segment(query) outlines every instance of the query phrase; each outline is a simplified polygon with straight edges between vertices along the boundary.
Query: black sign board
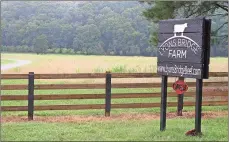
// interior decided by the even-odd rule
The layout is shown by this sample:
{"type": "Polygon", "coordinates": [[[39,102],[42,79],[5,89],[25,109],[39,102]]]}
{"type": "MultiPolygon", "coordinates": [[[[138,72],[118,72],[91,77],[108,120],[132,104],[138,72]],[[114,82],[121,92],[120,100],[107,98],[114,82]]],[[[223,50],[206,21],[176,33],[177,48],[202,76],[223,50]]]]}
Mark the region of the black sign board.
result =
{"type": "Polygon", "coordinates": [[[158,38],[159,36],[158,50],[158,62],[157,73],[160,75],[172,76],[201,79],[203,78],[208,79],[208,69],[210,53],[210,36],[205,36],[210,34],[210,27],[211,22],[203,17],[200,18],[190,19],[179,19],[163,20],[159,22],[159,31],[158,38]]]}
{"type": "Polygon", "coordinates": [[[196,78],[196,92],[195,129],[194,129],[196,134],[201,134],[201,115],[202,95],[203,79],[207,79],[209,74],[210,42],[211,20],[208,20],[203,17],[199,18],[191,19],[179,19],[163,20],[159,22],[159,35],[158,52],[157,73],[162,76],[161,101],[160,127],[160,131],[164,131],[166,126],[166,117],[167,95],[167,80],[168,76],[180,77],[180,79],[189,78],[196,78]]]}

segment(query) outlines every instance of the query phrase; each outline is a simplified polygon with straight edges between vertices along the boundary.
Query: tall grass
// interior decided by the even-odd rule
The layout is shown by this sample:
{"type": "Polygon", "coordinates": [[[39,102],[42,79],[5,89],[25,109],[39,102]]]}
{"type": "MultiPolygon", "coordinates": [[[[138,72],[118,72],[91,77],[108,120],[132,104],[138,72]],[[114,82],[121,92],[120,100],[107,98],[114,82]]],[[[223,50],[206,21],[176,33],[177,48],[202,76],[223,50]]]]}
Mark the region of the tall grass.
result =
{"type": "Polygon", "coordinates": [[[105,71],[103,68],[99,67],[96,68],[92,70],[94,71],[91,72],[96,73],[104,73],[105,71]]]}
{"type": "Polygon", "coordinates": [[[21,72],[21,67],[15,67],[13,70],[14,72],[19,73],[21,72]]]}
{"type": "Polygon", "coordinates": [[[103,73],[107,71],[109,71],[113,73],[133,73],[148,72],[156,72],[156,66],[150,65],[143,67],[143,68],[138,65],[134,67],[128,67],[127,65],[123,65],[119,64],[121,65],[114,65],[113,67],[109,68],[104,68],[100,67],[94,68],[92,72],[95,73],[103,73]]]}
{"type": "Polygon", "coordinates": [[[110,70],[111,72],[116,73],[122,73],[127,72],[127,66],[125,65],[117,65],[113,66],[110,70]]]}
{"type": "Polygon", "coordinates": [[[80,68],[76,68],[76,73],[79,73],[80,72],[80,68]]]}

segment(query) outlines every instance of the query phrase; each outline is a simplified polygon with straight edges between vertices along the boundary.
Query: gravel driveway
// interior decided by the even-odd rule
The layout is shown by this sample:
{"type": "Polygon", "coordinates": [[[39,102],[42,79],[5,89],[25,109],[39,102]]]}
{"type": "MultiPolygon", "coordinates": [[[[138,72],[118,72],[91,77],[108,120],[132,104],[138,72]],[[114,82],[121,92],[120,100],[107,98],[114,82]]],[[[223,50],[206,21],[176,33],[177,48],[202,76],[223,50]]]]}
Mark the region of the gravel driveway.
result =
{"type": "Polygon", "coordinates": [[[17,67],[22,66],[28,64],[32,63],[31,62],[31,61],[26,60],[22,60],[10,59],[6,59],[9,60],[15,61],[15,63],[6,64],[4,65],[5,64],[1,65],[1,69],[2,71],[17,67]]]}

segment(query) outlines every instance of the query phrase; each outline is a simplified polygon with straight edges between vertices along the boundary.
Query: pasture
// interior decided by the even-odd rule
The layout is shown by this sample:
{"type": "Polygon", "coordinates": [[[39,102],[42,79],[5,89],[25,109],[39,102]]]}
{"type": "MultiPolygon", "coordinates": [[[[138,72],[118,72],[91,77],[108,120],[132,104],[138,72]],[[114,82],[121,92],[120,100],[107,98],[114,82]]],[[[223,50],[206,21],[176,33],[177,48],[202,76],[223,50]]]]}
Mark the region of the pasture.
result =
{"type": "MultiPolygon", "coordinates": [[[[3,121],[2,130],[2,140],[22,140],[26,141],[39,140],[66,140],[118,140],[176,140],[199,140],[228,140],[227,134],[228,130],[227,125],[227,106],[203,106],[203,112],[206,116],[203,120],[202,129],[204,136],[200,138],[194,137],[188,137],[184,136],[184,132],[194,128],[194,115],[195,107],[184,107],[184,116],[180,117],[173,117],[167,120],[167,130],[161,133],[159,130],[159,123],[158,116],[153,117],[152,114],[159,115],[160,108],[123,109],[115,109],[111,111],[111,118],[103,118],[104,110],[91,110],[39,111],[35,111],[35,119],[32,123],[26,121],[27,112],[2,112],[3,121]],[[96,121],[97,119],[101,121],[96,121]]],[[[154,57],[128,57],[106,56],[60,55],[47,55],[25,54],[2,54],[2,58],[28,60],[32,61],[32,63],[24,66],[2,71],[2,73],[28,74],[28,72],[41,73],[103,73],[108,70],[112,72],[129,72],[133,73],[142,72],[156,72],[156,63],[157,59],[154,57]]],[[[35,105],[44,105],[61,104],[65,105],[84,104],[99,104],[104,103],[104,99],[74,100],[59,100],[51,101],[49,100],[35,101],[35,105]]],[[[34,94],[76,94],[99,93],[104,93],[104,89],[95,89],[91,90],[85,89],[69,89],[64,90],[35,90],[34,94]]],[[[51,82],[56,84],[81,83],[85,84],[92,83],[105,82],[105,79],[72,79],[64,80],[59,79],[53,80],[37,79],[34,84],[48,84],[51,82]]],[[[210,72],[228,72],[228,58],[211,58],[210,63],[210,72]]],[[[121,89],[112,89],[112,93],[145,93],[160,92],[160,88],[149,88],[145,89],[139,88],[123,88],[121,89]]],[[[145,103],[160,103],[160,98],[133,98],[129,99],[114,99],[111,103],[134,103],[138,102],[145,103]]],[[[161,79],[113,79],[112,82],[159,82],[161,79]]],[[[0,92],[3,95],[24,95],[28,94],[26,90],[5,90],[0,92]]],[[[2,101],[0,105],[5,106],[27,105],[28,101],[2,101]]],[[[28,80],[3,80],[1,84],[28,84],[28,80]]],[[[174,107],[170,107],[166,110],[174,115],[177,109],[174,107]]],[[[168,98],[168,101],[176,102],[178,98],[168,98]]],[[[193,100],[196,98],[184,98],[184,101],[193,100]]],[[[229,80],[226,78],[217,78],[217,80],[229,80]]],[[[168,86],[168,92],[172,91],[172,87],[168,86]]],[[[174,77],[168,80],[174,82],[174,77]]],[[[215,78],[209,80],[215,80],[215,78]]]]}
{"type": "Polygon", "coordinates": [[[10,64],[15,62],[13,60],[5,59],[1,59],[1,65],[10,64]]]}
{"type": "MultiPolygon", "coordinates": [[[[28,60],[32,61],[32,64],[5,71],[1,73],[27,73],[31,71],[38,73],[86,73],[84,72],[91,73],[95,73],[104,72],[108,70],[112,72],[156,72],[157,58],[155,57],[149,57],[127,56],[96,56],[92,55],[88,56],[82,55],[54,55],[50,54],[46,55],[26,54],[2,54],[2,58],[9,59],[11,58],[21,60],[28,60]]],[[[210,58],[210,72],[228,72],[228,58],[210,58]]]]}

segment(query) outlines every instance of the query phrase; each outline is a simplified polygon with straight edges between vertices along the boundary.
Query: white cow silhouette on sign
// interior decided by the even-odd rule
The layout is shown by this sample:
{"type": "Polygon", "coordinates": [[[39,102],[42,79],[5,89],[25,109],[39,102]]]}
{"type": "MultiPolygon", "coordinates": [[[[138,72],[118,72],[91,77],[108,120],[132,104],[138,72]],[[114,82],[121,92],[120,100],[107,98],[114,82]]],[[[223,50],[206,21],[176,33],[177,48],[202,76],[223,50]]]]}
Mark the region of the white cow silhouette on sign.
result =
{"type": "Polygon", "coordinates": [[[181,36],[183,36],[183,33],[186,27],[187,27],[187,23],[183,23],[185,24],[175,24],[174,27],[174,36],[176,36],[176,33],[181,33],[181,36]]]}

